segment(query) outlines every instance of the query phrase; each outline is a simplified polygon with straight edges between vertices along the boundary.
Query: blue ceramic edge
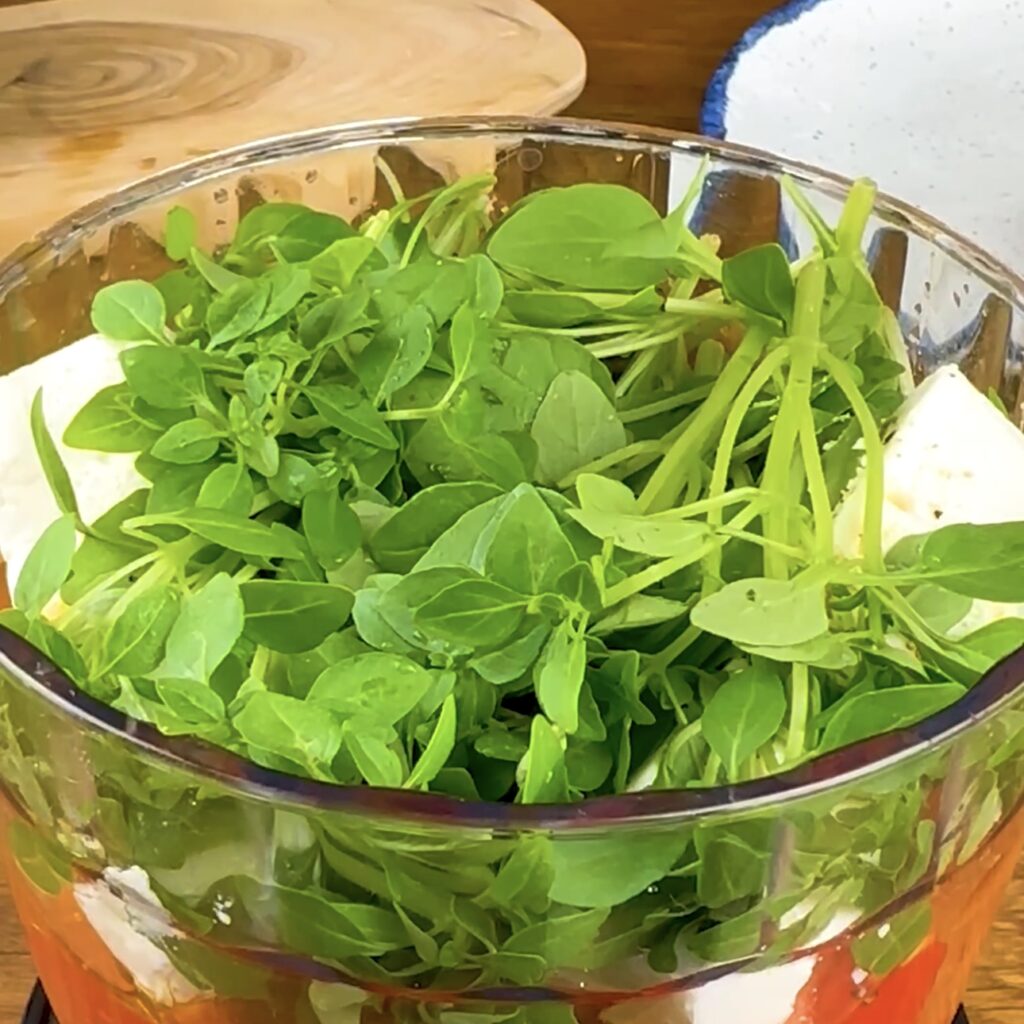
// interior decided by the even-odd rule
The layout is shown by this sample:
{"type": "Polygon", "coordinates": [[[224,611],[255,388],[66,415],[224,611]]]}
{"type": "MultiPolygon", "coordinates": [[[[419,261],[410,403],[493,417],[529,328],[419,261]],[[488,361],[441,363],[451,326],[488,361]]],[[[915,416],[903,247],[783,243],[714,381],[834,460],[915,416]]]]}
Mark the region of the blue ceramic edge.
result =
{"type": "Polygon", "coordinates": [[[717,139],[726,139],[726,120],[729,98],[728,94],[730,82],[741,57],[773,29],[791,23],[825,0],[789,0],[780,6],[768,12],[748,28],[728,52],[711,77],[705,91],[699,115],[699,130],[701,134],[717,139]]]}

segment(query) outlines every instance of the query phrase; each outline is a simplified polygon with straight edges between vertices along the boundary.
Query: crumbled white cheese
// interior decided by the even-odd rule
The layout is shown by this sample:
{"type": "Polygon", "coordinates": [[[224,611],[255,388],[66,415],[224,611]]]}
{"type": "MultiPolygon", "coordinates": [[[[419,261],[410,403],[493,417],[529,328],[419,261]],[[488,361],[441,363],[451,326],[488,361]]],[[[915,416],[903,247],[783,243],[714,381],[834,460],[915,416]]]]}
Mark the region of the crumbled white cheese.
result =
{"type": "Polygon", "coordinates": [[[62,444],[62,435],[75,414],[97,391],[124,380],[118,356],[125,346],[94,334],[0,378],[0,553],[6,563],[7,581],[12,589],[26,558],[44,529],[60,515],[35,452],[30,426],[30,408],[36,392],[43,387],[43,407],[49,430],[67,467],[84,520],[91,521],[145,484],[134,468],[135,455],[99,453],[72,449],[62,444]]]}
{"type": "MultiPolygon", "coordinates": [[[[953,365],[936,370],[919,386],[901,411],[894,434],[885,446],[885,473],[882,539],[885,552],[904,537],[930,532],[953,523],[980,525],[1024,520],[1024,435],[953,365]]],[[[860,473],[835,513],[835,541],[838,554],[859,559],[863,552],[864,473],[860,473]]],[[[1024,616],[1024,606],[978,601],[954,631],[959,636],[1006,616],[1024,616]]]]}
{"type": "Polygon", "coordinates": [[[189,1001],[201,995],[201,990],[179,971],[158,943],[163,940],[180,936],[152,888],[146,872],[138,866],[125,869],[106,869],[101,880],[74,885],[74,896],[85,917],[113,955],[132,976],[139,988],[157,1002],[168,1006],[189,1001]]]}

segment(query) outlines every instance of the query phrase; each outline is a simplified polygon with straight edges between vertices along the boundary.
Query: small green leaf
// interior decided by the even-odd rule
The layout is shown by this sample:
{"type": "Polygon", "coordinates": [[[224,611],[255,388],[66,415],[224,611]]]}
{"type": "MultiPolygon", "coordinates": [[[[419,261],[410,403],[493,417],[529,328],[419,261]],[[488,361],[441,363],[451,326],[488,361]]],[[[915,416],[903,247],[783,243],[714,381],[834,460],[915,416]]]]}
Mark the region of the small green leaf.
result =
{"type": "Polygon", "coordinates": [[[382,416],[364,396],[354,389],[341,384],[326,384],[305,389],[306,393],[319,414],[331,425],[345,434],[375,446],[389,450],[398,449],[398,441],[382,416]]]}
{"type": "Polygon", "coordinates": [[[402,759],[390,744],[394,739],[393,731],[368,728],[365,723],[361,722],[354,727],[347,726],[344,730],[344,745],[366,783],[372,786],[391,788],[401,788],[407,772],[402,759]],[[390,738],[380,735],[390,733],[390,738]]]}
{"type": "Polygon", "coordinates": [[[43,406],[43,390],[39,389],[33,399],[30,416],[31,432],[39,461],[59,510],[66,515],[79,516],[77,500],[68,472],[46,424],[43,406]]]}
{"type": "Polygon", "coordinates": [[[254,406],[260,407],[271,398],[281,382],[284,371],[284,364],[279,360],[272,358],[260,358],[246,367],[243,378],[243,382],[248,396],[254,406]]]}
{"type": "Polygon", "coordinates": [[[289,696],[264,690],[251,694],[232,721],[233,726],[248,745],[253,756],[272,754],[304,767],[323,772],[335,758],[342,743],[342,729],[339,723],[321,707],[289,696]]]}
{"type": "Polygon", "coordinates": [[[427,788],[447,762],[454,748],[456,737],[457,716],[455,697],[450,695],[444,699],[440,713],[437,718],[431,737],[404,784],[405,788],[427,788]]]}
{"type": "Polygon", "coordinates": [[[540,594],[553,590],[562,575],[572,567],[576,560],[575,552],[553,513],[536,488],[527,483],[517,487],[498,505],[491,523],[478,541],[478,550],[485,550],[483,572],[494,581],[524,594],[540,594]]]}
{"type": "Polygon", "coordinates": [[[187,408],[205,399],[206,394],[203,374],[192,350],[162,345],[143,345],[124,350],[119,358],[129,386],[134,393],[151,405],[160,409],[174,409],[187,408]]]}
{"type": "Polygon", "coordinates": [[[788,323],[792,316],[795,297],[795,287],[789,261],[783,249],[775,242],[746,250],[725,260],[722,267],[722,282],[726,296],[732,301],[746,306],[759,313],[776,318],[788,323]]]}
{"type": "Polygon", "coordinates": [[[222,431],[205,420],[194,418],[177,423],[164,433],[152,446],[151,453],[154,457],[175,464],[194,464],[206,462],[216,453],[224,436],[222,431]]]}
{"type": "Polygon", "coordinates": [[[246,335],[257,327],[267,307],[270,291],[268,285],[261,280],[244,279],[211,303],[206,316],[206,324],[210,334],[209,349],[216,348],[246,335]]]}
{"type": "Polygon", "coordinates": [[[527,601],[519,594],[490,580],[480,578],[462,580],[443,590],[419,609],[415,617],[417,625],[426,632],[460,644],[470,646],[493,647],[502,643],[514,633],[522,619],[527,601]]]}
{"type": "Polygon", "coordinates": [[[154,340],[163,342],[165,338],[166,308],[163,297],[157,288],[147,282],[136,280],[118,282],[105,287],[96,294],[91,309],[92,323],[97,332],[114,341],[139,341],[154,340]]]}
{"type": "Polygon", "coordinates": [[[244,621],[244,608],[237,582],[225,573],[218,573],[203,588],[187,596],[167,638],[164,659],[155,674],[157,678],[194,680],[201,683],[207,682],[214,671],[232,650],[241,635],[244,621]]]}
{"type": "Polygon", "coordinates": [[[157,693],[173,714],[184,722],[194,726],[202,726],[223,722],[226,716],[226,709],[222,700],[214,690],[204,683],[191,679],[158,679],[155,685],[157,693]]]}
{"type": "Polygon", "coordinates": [[[143,517],[139,524],[180,526],[211,543],[242,554],[266,558],[281,558],[302,560],[304,552],[290,531],[275,530],[256,520],[246,518],[216,509],[197,508],[192,510],[143,517]]]}
{"type": "Polygon", "coordinates": [[[269,296],[265,307],[253,330],[259,330],[269,327],[286,315],[292,312],[310,289],[312,281],[308,270],[287,265],[279,265],[269,272],[264,279],[269,290],[269,296]]]}
{"type": "Polygon", "coordinates": [[[770,669],[755,666],[733,674],[717,689],[705,708],[701,720],[701,728],[705,739],[726,766],[730,779],[736,780],[744,763],[762,746],[774,737],[784,720],[787,708],[785,689],[779,675],[770,669]]]}
{"type": "Polygon", "coordinates": [[[72,448],[93,451],[123,453],[139,452],[147,448],[162,435],[159,430],[144,423],[133,411],[131,405],[131,392],[126,384],[118,384],[99,390],[74,416],[65,431],[63,439],[65,445],[72,448]]]}
{"type": "Polygon", "coordinates": [[[554,379],[538,409],[531,428],[531,437],[536,442],[539,454],[537,471],[538,479],[546,483],[556,483],[589,462],[625,446],[627,440],[625,430],[611,401],[592,379],[581,372],[573,370],[561,373],[554,379]]]}
{"type": "Polygon", "coordinates": [[[315,682],[307,699],[347,718],[364,720],[380,725],[393,725],[411,712],[430,689],[433,681],[428,671],[406,657],[378,652],[373,652],[344,660],[326,669],[315,682]]]}
{"type": "Polygon", "coordinates": [[[550,895],[553,900],[571,906],[584,908],[617,906],[644,892],[648,887],[665,877],[684,853],[690,841],[688,830],[675,826],[659,829],[651,827],[624,832],[620,835],[565,834],[553,840],[551,851],[554,874],[550,895]]]}
{"type": "Polygon", "coordinates": [[[372,239],[359,235],[336,240],[309,261],[307,268],[314,280],[326,285],[345,289],[350,288],[356,275],[363,267],[371,258],[376,248],[372,239]]]}
{"type": "Polygon", "coordinates": [[[205,477],[195,501],[197,507],[219,510],[241,517],[248,517],[252,510],[255,494],[251,474],[240,461],[219,465],[205,477]]]}
{"type": "Polygon", "coordinates": [[[823,752],[840,748],[866,738],[909,726],[953,704],[965,694],[964,687],[956,683],[936,683],[932,684],[907,684],[891,689],[871,691],[854,695],[836,705],[823,734],[820,745],[823,752]]]}
{"type": "Polygon", "coordinates": [[[503,270],[530,275],[582,289],[632,291],[663,281],[674,256],[674,245],[657,212],[641,194],[626,187],[612,184],[585,183],[540,192],[531,196],[497,225],[488,243],[487,253],[503,270]]]}
{"type": "Polygon", "coordinates": [[[357,516],[341,498],[336,488],[328,490],[315,490],[306,495],[302,503],[302,529],[317,560],[326,570],[334,569],[346,562],[362,545],[362,526],[357,516]]]}
{"type": "Polygon", "coordinates": [[[65,514],[45,529],[28,555],[15,583],[12,596],[15,607],[31,618],[40,615],[44,607],[56,594],[70,574],[76,543],[76,530],[75,517],[65,514]]]}
{"type": "Polygon", "coordinates": [[[824,586],[820,584],[803,584],[797,581],[756,578],[749,578],[736,581],[705,598],[695,606],[691,615],[691,623],[698,628],[741,644],[772,646],[799,644],[816,638],[828,631],[824,586]]]}
{"type": "Polygon", "coordinates": [[[569,735],[577,731],[579,724],[579,698],[585,675],[587,655],[585,637],[572,628],[568,621],[562,623],[554,630],[534,668],[534,678],[538,701],[547,717],[569,735]]]}
{"type": "Polygon", "coordinates": [[[179,612],[178,595],[167,585],[149,588],[127,605],[110,626],[104,637],[98,662],[92,674],[96,679],[109,673],[136,676],[143,675],[153,670],[162,658],[165,643],[179,612]]]}
{"type": "Polygon", "coordinates": [[[512,682],[522,677],[534,663],[544,646],[551,631],[550,626],[545,623],[535,627],[527,633],[505,644],[499,649],[473,659],[471,664],[480,676],[492,684],[499,685],[512,682]]]}
{"type": "Polygon", "coordinates": [[[312,650],[344,625],[352,610],[354,595],[346,588],[328,583],[257,579],[240,584],[240,592],[245,608],[245,634],[257,643],[282,653],[296,653],[312,650]]]}
{"type": "Polygon", "coordinates": [[[192,264],[213,290],[221,294],[226,293],[246,280],[243,276],[233,272],[211,259],[199,249],[191,248],[189,257],[192,264]]]}
{"type": "Polygon", "coordinates": [[[520,799],[524,804],[543,803],[553,803],[565,800],[568,794],[568,784],[565,763],[564,747],[555,727],[541,715],[535,715],[532,722],[529,748],[521,764],[522,779],[520,790],[520,799]]]}
{"type": "Polygon", "coordinates": [[[24,875],[41,892],[56,897],[71,883],[73,876],[70,859],[56,843],[46,838],[21,819],[11,819],[7,832],[7,842],[10,852],[24,875]]]}
{"type": "Polygon", "coordinates": [[[468,511],[501,494],[500,487],[484,482],[456,482],[432,485],[416,493],[398,509],[394,515],[384,521],[370,538],[369,547],[375,560],[385,572],[404,573],[410,571],[434,543],[468,511]]]}
{"type": "Polygon", "coordinates": [[[485,362],[491,341],[486,317],[470,305],[466,304],[460,307],[453,318],[450,331],[450,342],[454,379],[460,383],[473,377],[485,362]]]}
{"type": "Polygon", "coordinates": [[[1015,603],[1024,601],[1024,523],[1008,522],[982,525],[958,524],[944,527],[931,533],[902,540],[889,553],[887,561],[902,568],[912,578],[929,580],[950,591],[975,599],[1015,603]]]}
{"type": "Polygon", "coordinates": [[[850,948],[857,966],[873,976],[882,977],[909,960],[926,939],[930,931],[932,922],[931,907],[927,901],[922,901],[899,912],[881,928],[873,928],[854,939],[850,948]]]}
{"type": "Polygon", "coordinates": [[[194,214],[184,206],[174,206],[168,212],[165,225],[165,239],[164,244],[167,255],[173,261],[180,262],[187,259],[195,243],[197,231],[197,226],[194,214]]]}

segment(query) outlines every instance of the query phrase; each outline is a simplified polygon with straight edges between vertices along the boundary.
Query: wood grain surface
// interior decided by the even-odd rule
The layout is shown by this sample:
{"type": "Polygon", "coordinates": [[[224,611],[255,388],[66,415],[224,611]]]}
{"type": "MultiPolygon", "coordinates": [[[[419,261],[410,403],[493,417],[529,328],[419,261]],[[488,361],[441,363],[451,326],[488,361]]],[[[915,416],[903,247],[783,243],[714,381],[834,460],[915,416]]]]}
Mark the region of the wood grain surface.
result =
{"type": "Polygon", "coordinates": [[[555,113],[579,94],[585,71],[583,52],[574,37],[533,0],[197,0],[171,0],[159,4],[128,0],[50,0],[0,8],[0,193],[6,198],[18,186],[18,201],[0,203],[0,251],[8,251],[60,216],[147,173],[238,143],[293,130],[382,117],[447,113],[555,113]]]}
{"type": "MultiPolygon", "coordinates": [[[[582,41],[589,61],[588,85],[570,111],[581,116],[601,117],[693,130],[704,85],[720,58],[746,25],[776,4],[777,0],[543,0],[545,6],[582,41]]],[[[968,1004],[973,1024],[1024,1024],[1024,867],[1008,891],[1002,914],[990,937],[982,962],[975,971],[968,1004]]],[[[23,949],[5,889],[0,884],[0,1024],[17,1024],[31,983],[32,967],[23,949]]],[[[46,23],[58,9],[67,22],[81,17],[79,11],[95,9],[95,0],[0,0],[0,8],[9,7],[14,11],[0,11],[0,29],[9,23],[3,17],[16,12],[22,31],[46,23]]],[[[218,7],[212,0],[197,3],[169,0],[160,5],[125,0],[125,6],[142,18],[142,10],[160,11],[160,21],[179,16],[181,11],[218,7]]],[[[386,10],[390,16],[397,6],[420,9],[432,6],[427,0],[333,0],[336,6],[386,10]]],[[[12,56],[0,34],[0,164],[2,168],[8,112],[4,71],[12,56]]],[[[502,13],[521,5],[515,0],[486,0],[476,6],[502,13]]],[[[266,34],[266,28],[252,15],[253,1],[247,3],[246,31],[266,34]]],[[[235,73],[249,90],[266,87],[235,63],[235,73]]],[[[310,125],[311,110],[307,107],[292,111],[295,127],[310,125]]],[[[291,0],[273,6],[291,17],[306,4],[291,0]]],[[[262,68],[273,67],[277,51],[272,47],[261,49],[262,68]]],[[[324,121],[343,120],[356,109],[333,108],[324,121]]],[[[466,112],[465,96],[455,96],[450,112],[466,112]]],[[[426,47],[416,46],[402,54],[401,66],[426,47]]],[[[400,35],[402,21],[389,16],[389,26],[400,35]]],[[[10,184],[0,176],[0,194],[10,196],[10,184]]],[[[562,51],[568,67],[574,66],[571,47],[562,51]]],[[[22,122],[27,140],[37,128],[22,122]]],[[[572,86],[554,95],[571,96],[572,86]]],[[[745,1024],[738,1020],[715,1024],[745,1024]]],[[[32,178],[29,193],[37,187],[32,178]]]]}

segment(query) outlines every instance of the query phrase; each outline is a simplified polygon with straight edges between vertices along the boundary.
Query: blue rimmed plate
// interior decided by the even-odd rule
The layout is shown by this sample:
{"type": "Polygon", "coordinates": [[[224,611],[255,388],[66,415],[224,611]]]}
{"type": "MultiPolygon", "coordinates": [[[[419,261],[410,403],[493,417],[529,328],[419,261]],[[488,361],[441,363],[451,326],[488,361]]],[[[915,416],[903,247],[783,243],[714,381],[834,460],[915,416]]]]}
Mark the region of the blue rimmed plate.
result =
{"type": "Polygon", "coordinates": [[[869,175],[886,191],[914,204],[973,238],[1019,271],[1024,271],[1024,187],[1020,186],[1024,156],[1024,0],[792,0],[762,18],[745,33],[713,76],[702,107],[701,126],[705,134],[751,145],[852,176],[869,175]]]}

